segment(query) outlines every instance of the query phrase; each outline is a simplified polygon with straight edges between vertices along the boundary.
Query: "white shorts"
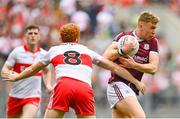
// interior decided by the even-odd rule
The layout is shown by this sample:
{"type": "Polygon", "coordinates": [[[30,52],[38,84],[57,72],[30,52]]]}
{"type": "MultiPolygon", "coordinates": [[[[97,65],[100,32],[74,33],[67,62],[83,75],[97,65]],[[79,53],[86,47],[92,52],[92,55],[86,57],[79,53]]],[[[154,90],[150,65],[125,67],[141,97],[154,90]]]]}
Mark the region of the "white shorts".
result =
{"type": "Polygon", "coordinates": [[[136,94],[134,92],[129,86],[122,82],[114,82],[110,84],[108,84],[107,91],[107,95],[108,101],[111,107],[111,108],[115,108],[114,107],[117,102],[122,100],[127,97],[132,96],[136,97],[136,94]]]}

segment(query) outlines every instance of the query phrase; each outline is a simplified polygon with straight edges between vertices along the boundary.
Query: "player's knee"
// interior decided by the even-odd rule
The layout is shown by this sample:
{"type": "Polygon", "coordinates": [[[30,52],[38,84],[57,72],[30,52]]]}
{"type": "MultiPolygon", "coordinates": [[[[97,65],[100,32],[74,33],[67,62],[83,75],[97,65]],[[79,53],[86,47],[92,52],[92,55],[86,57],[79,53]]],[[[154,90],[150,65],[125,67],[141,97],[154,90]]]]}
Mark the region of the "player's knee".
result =
{"type": "Polygon", "coordinates": [[[130,113],[130,118],[146,118],[145,114],[142,110],[142,112],[135,112],[131,114],[130,113]]]}

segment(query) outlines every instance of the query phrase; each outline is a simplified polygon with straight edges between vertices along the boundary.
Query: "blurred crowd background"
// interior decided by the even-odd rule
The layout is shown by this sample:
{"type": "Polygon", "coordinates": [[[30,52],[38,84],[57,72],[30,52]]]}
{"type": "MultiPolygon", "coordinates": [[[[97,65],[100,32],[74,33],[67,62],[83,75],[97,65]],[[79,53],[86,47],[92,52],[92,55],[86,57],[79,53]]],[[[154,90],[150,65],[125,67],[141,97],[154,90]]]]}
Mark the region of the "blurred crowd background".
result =
{"type": "MultiPolygon", "coordinates": [[[[101,54],[102,54],[117,34],[123,31],[134,30],[138,16],[143,10],[150,11],[160,17],[160,23],[157,29],[157,36],[159,40],[159,44],[160,64],[158,72],[154,76],[146,74],[143,78],[148,90],[145,96],[140,96],[138,97],[146,113],[147,117],[180,117],[180,44],[180,0],[0,0],[0,70],[9,53],[16,47],[24,43],[24,28],[29,24],[35,24],[40,26],[41,34],[41,40],[40,44],[44,49],[48,50],[51,46],[59,44],[59,28],[64,24],[70,22],[76,23],[80,26],[81,32],[81,43],[86,45],[91,49],[101,54]]],[[[111,111],[106,96],[107,81],[110,75],[109,71],[94,67],[93,78],[92,76],[96,105],[97,117],[106,118],[111,118],[111,111]]],[[[7,98],[9,91],[11,88],[11,84],[0,80],[0,118],[4,118],[5,114],[7,98]]],[[[49,96],[46,92],[43,85],[41,109],[39,112],[38,117],[42,117],[46,106],[48,102],[49,96]]],[[[75,117],[72,110],[64,116],[67,117],[75,117]]]]}

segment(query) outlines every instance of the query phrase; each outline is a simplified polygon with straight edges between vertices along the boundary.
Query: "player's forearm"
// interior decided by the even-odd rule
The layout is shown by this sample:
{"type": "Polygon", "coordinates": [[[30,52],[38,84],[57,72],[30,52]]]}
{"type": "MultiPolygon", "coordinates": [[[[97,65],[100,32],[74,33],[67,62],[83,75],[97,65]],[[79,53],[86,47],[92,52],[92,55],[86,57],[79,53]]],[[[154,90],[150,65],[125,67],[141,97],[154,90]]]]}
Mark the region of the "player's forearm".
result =
{"type": "Polygon", "coordinates": [[[123,78],[136,85],[139,81],[132,76],[127,70],[112,62],[106,59],[103,59],[98,65],[102,67],[103,68],[110,70],[114,73],[115,73],[119,76],[123,78]]]}
{"type": "Polygon", "coordinates": [[[158,66],[153,64],[142,64],[136,63],[134,67],[134,69],[135,69],[142,72],[151,74],[155,74],[158,69],[158,66]]]}
{"type": "Polygon", "coordinates": [[[20,80],[26,78],[27,78],[34,75],[38,72],[45,67],[45,65],[39,62],[37,63],[36,63],[27,68],[17,76],[15,80],[20,80]]]}
{"type": "Polygon", "coordinates": [[[51,78],[50,77],[46,77],[44,80],[44,85],[45,83],[46,88],[51,85],[51,78]]]}
{"type": "Polygon", "coordinates": [[[1,71],[1,74],[6,72],[10,72],[11,70],[11,68],[5,64],[4,65],[1,71]]]}
{"type": "Polygon", "coordinates": [[[51,86],[51,81],[52,77],[51,73],[52,75],[51,71],[46,69],[46,71],[43,70],[43,80],[46,87],[47,88],[49,86],[51,86]]]}
{"type": "Polygon", "coordinates": [[[11,67],[5,64],[4,64],[3,68],[2,68],[0,77],[3,79],[4,79],[4,74],[8,73],[9,74],[12,69],[11,67]]]}
{"type": "Polygon", "coordinates": [[[37,73],[37,72],[30,67],[27,68],[16,77],[16,80],[19,80],[30,77],[31,76],[32,76],[37,73]]]}
{"type": "Polygon", "coordinates": [[[134,84],[136,85],[139,81],[135,78],[125,69],[117,65],[116,68],[115,67],[113,72],[117,74],[119,76],[134,84]]]}

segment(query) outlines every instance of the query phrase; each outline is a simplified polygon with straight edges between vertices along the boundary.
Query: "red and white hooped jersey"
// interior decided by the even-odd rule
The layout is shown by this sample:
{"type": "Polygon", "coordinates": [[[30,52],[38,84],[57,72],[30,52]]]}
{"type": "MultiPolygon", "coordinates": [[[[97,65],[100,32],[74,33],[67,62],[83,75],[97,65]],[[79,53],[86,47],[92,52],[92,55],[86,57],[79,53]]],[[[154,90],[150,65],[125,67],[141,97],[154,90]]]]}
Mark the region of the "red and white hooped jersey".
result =
{"type": "MultiPolygon", "coordinates": [[[[39,61],[39,59],[45,55],[47,51],[44,50],[40,48],[35,52],[30,52],[26,46],[19,46],[12,51],[8,57],[8,58],[5,63],[7,65],[12,67],[14,71],[18,72],[19,73],[23,71],[26,68],[38,61],[39,61]]],[[[25,79],[14,82],[13,86],[9,95],[13,97],[22,98],[39,97],[41,96],[41,72],[39,72],[33,76],[30,77],[25,79]]]]}
{"type": "Polygon", "coordinates": [[[83,81],[84,82],[88,83],[91,87],[91,81],[92,67],[92,63],[97,63],[104,58],[95,52],[89,49],[85,46],[77,43],[64,43],[60,45],[52,47],[45,56],[45,57],[40,60],[43,64],[47,64],[52,63],[55,69],[56,73],[56,79],[58,79],[61,77],[68,77],[83,81]]]}

